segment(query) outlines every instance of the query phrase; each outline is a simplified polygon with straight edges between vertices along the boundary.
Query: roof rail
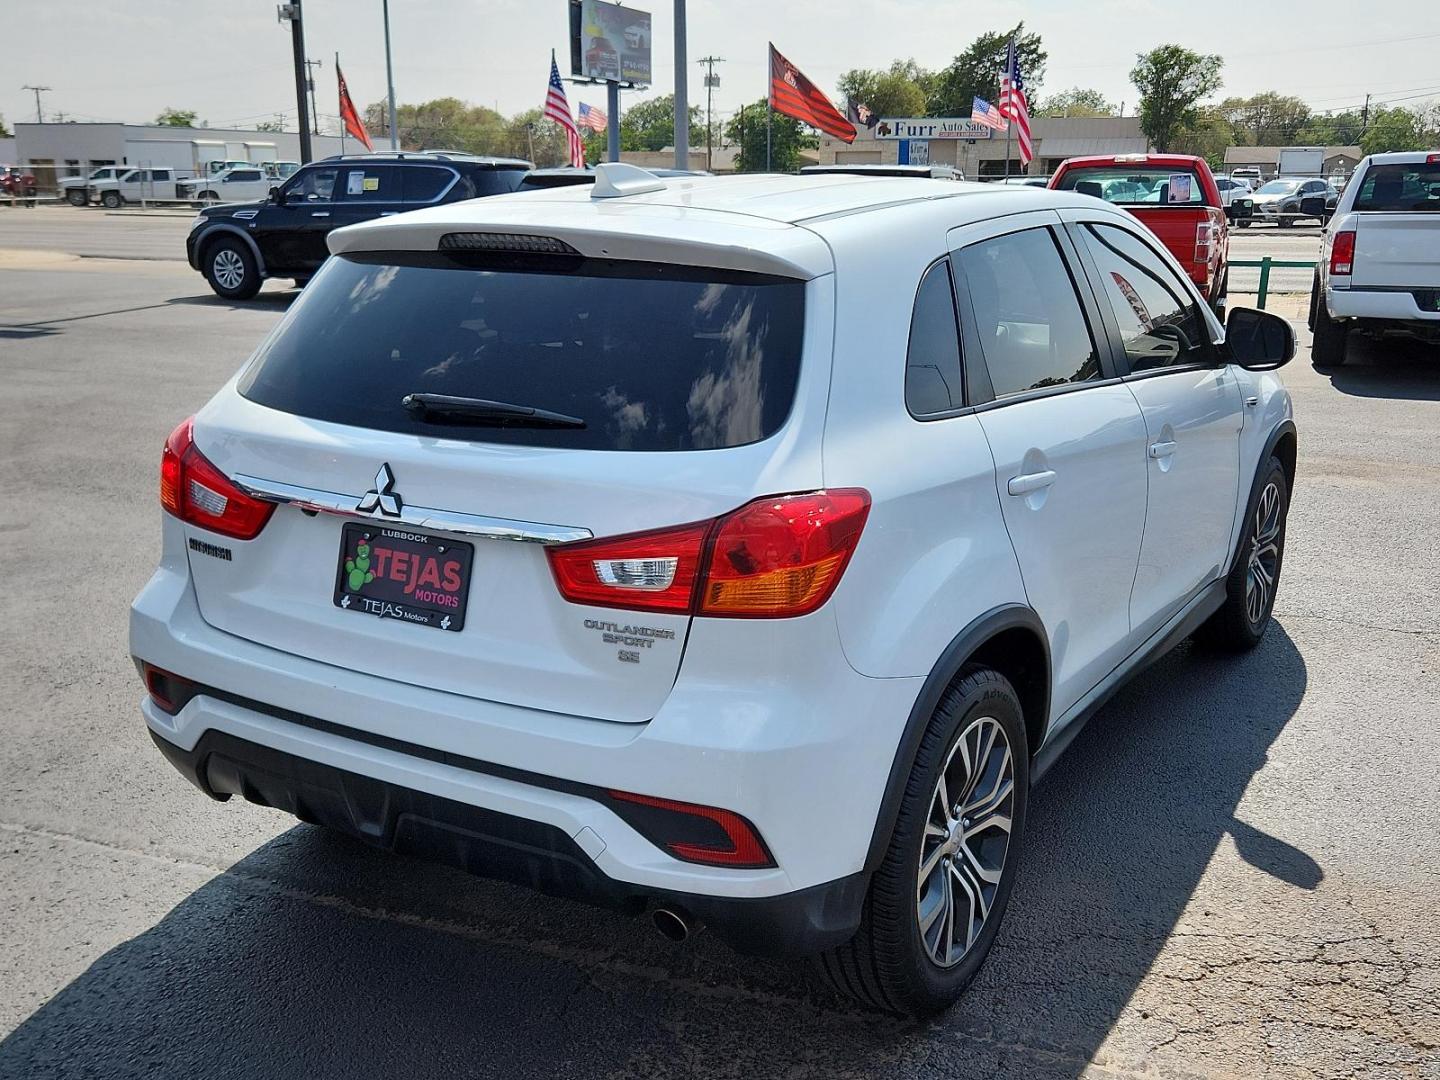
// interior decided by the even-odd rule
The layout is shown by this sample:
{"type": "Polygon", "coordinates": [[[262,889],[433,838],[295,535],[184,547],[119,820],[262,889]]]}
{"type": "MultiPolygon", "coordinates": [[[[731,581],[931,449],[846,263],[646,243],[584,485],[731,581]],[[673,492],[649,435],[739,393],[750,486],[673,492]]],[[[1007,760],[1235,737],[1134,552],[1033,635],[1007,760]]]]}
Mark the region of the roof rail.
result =
{"type": "Polygon", "coordinates": [[[666,183],[654,174],[636,166],[619,162],[599,163],[595,168],[595,183],[590,195],[592,199],[614,198],[665,190],[666,183]]]}

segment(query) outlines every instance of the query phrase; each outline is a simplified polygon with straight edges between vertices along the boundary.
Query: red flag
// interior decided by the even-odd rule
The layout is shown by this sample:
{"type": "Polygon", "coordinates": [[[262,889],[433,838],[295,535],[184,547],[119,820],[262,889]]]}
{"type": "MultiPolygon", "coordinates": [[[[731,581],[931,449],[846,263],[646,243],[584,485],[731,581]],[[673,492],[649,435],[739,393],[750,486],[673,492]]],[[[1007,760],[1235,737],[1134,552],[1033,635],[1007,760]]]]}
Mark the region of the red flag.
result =
{"type": "Polygon", "coordinates": [[[809,124],[830,135],[847,143],[853,142],[856,137],[856,130],[817,87],[776,50],[772,43],[769,47],[771,76],[770,89],[770,104],[776,111],[809,124]]]}
{"type": "Polygon", "coordinates": [[[345,131],[363,144],[367,151],[374,151],[370,139],[350,97],[345,78],[336,64],[339,92],[339,110],[345,131]]]}

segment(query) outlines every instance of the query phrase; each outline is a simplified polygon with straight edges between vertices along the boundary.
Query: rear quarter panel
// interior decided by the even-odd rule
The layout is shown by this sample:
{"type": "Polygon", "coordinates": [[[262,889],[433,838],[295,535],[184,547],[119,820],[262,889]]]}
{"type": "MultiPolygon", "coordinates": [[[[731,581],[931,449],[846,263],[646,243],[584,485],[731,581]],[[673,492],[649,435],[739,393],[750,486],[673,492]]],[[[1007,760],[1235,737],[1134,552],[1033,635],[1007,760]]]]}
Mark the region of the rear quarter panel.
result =
{"type": "Polygon", "coordinates": [[[836,254],[836,327],[830,403],[822,450],[826,486],[863,486],[871,492],[872,509],[861,541],[833,601],[843,649],[851,665],[867,676],[894,677],[927,675],[951,641],[973,618],[1002,603],[1025,603],[1025,593],[999,507],[991,451],[974,414],[921,422],[911,417],[904,402],[906,351],[915,296],[924,270],[946,253],[946,230],[965,221],[941,199],[939,205],[883,211],[823,223],[823,234],[836,254]]]}

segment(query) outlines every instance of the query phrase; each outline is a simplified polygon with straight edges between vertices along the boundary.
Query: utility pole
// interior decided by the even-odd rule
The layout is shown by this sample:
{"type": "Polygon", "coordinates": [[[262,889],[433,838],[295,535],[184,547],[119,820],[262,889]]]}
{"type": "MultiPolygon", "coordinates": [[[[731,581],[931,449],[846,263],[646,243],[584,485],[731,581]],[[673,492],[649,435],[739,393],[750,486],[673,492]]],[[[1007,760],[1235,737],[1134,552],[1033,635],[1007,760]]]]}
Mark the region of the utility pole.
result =
{"type": "Polygon", "coordinates": [[[305,59],[307,87],[309,92],[311,109],[312,131],[315,135],[320,135],[318,106],[316,102],[315,91],[315,82],[310,68],[323,68],[323,60],[305,59]]]}
{"type": "Polygon", "coordinates": [[[298,116],[298,126],[301,164],[309,163],[313,158],[310,127],[309,106],[306,87],[307,79],[301,0],[291,0],[277,7],[277,18],[282,23],[289,21],[291,29],[298,116]]]}
{"type": "Polygon", "coordinates": [[[708,56],[696,62],[707,67],[704,83],[707,97],[706,112],[706,165],[707,171],[713,171],[713,89],[719,85],[719,77],[714,74],[714,64],[724,62],[724,58],[708,56]]]}
{"type": "MultiPolygon", "coordinates": [[[[674,0],[673,15],[674,26],[675,104],[674,138],[675,150],[675,169],[689,169],[689,124],[688,81],[686,57],[686,9],[685,0],[674,0]]],[[[618,95],[613,103],[616,107],[611,111],[611,125],[618,125],[618,95]]],[[[619,130],[612,126],[612,130],[619,130]]]]}
{"type": "Polygon", "coordinates": [[[21,89],[33,91],[35,96],[36,106],[36,123],[44,123],[40,97],[41,93],[50,91],[53,87],[45,86],[26,85],[21,89]]]}
{"type": "Polygon", "coordinates": [[[387,78],[388,112],[388,122],[391,150],[396,152],[399,148],[396,114],[396,110],[390,37],[390,27],[388,15],[388,0],[382,0],[387,78]]]}
{"type": "Polygon", "coordinates": [[[1369,118],[1371,94],[1367,93],[1365,97],[1365,102],[1362,111],[1362,130],[1361,134],[1362,138],[1368,130],[1368,122],[1369,118]]]}

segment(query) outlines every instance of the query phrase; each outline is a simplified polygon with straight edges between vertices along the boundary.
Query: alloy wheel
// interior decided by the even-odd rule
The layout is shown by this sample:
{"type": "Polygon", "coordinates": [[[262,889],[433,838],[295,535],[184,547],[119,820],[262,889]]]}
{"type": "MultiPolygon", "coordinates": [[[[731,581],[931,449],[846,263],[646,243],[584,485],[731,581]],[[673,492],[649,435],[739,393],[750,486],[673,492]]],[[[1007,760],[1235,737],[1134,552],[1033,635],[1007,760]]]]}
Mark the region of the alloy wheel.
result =
{"type": "Polygon", "coordinates": [[[212,261],[212,268],[216,281],[224,288],[230,290],[237,289],[244,280],[245,272],[244,262],[239,254],[232,249],[225,248],[216,253],[212,261]]]}
{"type": "Polygon", "coordinates": [[[997,719],[983,715],[971,721],[952,745],[932,794],[922,840],[917,881],[916,908],[921,941],[931,961],[944,969],[958,964],[975,943],[991,911],[1001,881],[1010,842],[1015,792],[1015,773],[1009,740],[997,719]]]}
{"type": "Polygon", "coordinates": [[[1279,536],[1281,524],[1279,488],[1273,481],[1266,485],[1258,501],[1252,525],[1246,583],[1246,614],[1252,625],[1259,625],[1267,614],[1275,589],[1280,554],[1279,536]]]}

